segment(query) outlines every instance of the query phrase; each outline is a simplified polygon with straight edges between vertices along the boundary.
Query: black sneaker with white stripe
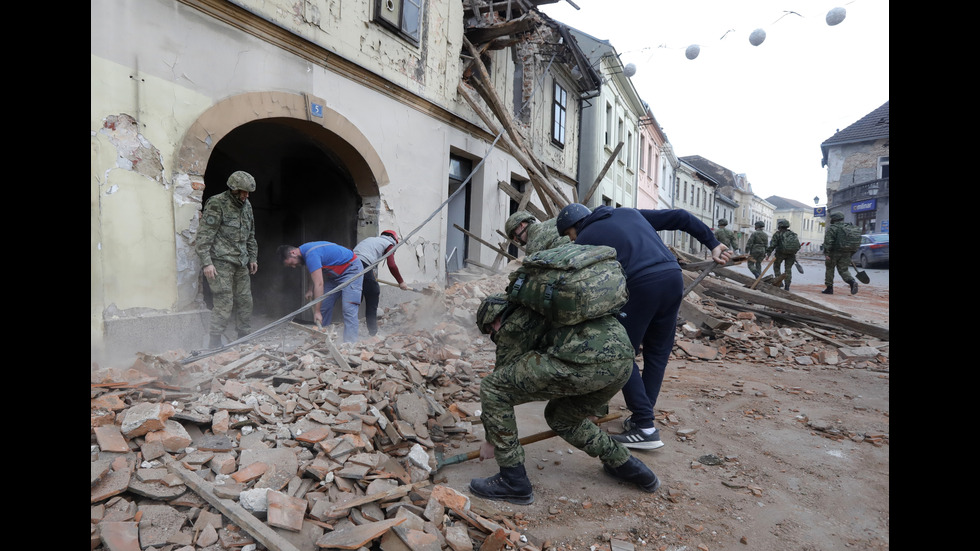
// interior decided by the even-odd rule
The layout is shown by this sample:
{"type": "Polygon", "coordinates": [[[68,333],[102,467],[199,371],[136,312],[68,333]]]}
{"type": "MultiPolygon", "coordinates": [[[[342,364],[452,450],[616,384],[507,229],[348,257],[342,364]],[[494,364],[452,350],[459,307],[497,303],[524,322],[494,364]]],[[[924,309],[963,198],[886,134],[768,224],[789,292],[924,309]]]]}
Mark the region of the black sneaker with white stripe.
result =
{"type": "Polygon", "coordinates": [[[659,430],[655,428],[653,433],[648,435],[644,434],[642,430],[634,425],[628,430],[620,434],[615,434],[609,435],[615,440],[621,443],[628,448],[637,449],[653,450],[665,446],[661,440],[659,430]]]}

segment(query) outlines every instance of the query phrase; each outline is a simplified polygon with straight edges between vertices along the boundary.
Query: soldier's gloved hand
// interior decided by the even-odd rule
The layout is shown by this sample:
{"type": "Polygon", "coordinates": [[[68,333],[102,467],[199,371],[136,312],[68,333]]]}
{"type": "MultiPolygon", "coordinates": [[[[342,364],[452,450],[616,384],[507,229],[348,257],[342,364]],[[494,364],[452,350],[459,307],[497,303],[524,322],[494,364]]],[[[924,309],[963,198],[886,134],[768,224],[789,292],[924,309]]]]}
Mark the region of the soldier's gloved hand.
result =
{"type": "Polygon", "coordinates": [[[485,441],[481,444],[480,451],[480,455],[479,457],[481,461],[486,459],[490,459],[494,458],[495,454],[495,449],[492,443],[485,441]]]}

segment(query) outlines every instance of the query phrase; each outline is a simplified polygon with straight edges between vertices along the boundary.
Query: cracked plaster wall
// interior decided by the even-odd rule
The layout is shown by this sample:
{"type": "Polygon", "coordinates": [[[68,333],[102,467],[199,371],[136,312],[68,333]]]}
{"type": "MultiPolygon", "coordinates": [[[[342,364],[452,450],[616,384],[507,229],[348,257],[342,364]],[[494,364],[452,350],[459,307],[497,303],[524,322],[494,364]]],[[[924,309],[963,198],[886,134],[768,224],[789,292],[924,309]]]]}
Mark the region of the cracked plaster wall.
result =
{"type": "MultiPolygon", "coordinates": [[[[236,105],[239,113],[226,120],[230,129],[236,115],[251,121],[290,106],[278,101],[275,90],[290,95],[317,94],[325,105],[325,124],[350,144],[363,144],[359,151],[373,172],[358,179],[376,178],[374,196],[365,196],[367,211],[359,215],[359,224],[376,215],[379,227],[394,229],[403,238],[434,214],[396,253],[399,267],[409,283],[445,283],[443,251],[447,228],[446,211],[432,212],[446,197],[450,150],[477,161],[487,155],[488,161],[474,180],[474,206],[474,233],[492,237],[507,215],[508,198],[496,190],[497,182],[527,176],[522,166],[499,149],[490,151],[486,140],[432,115],[432,106],[412,104],[315,65],[245,32],[236,31],[178,2],[151,0],[137,8],[122,0],[98,0],[92,3],[91,108],[92,150],[91,174],[92,327],[93,355],[104,342],[109,321],[129,316],[154,336],[162,329],[176,333],[196,330],[200,290],[199,266],[191,245],[197,230],[207,156],[185,150],[189,136],[204,150],[210,150],[223,134],[208,125],[198,127],[216,105],[236,105]],[[262,95],[261,102],[243,97],[251,94],[262,95]],[[217,58],[234,63],[214,63],[217,58]]],[[[453,1],[427,2],[429,22],[447,26],[445,33],[426,32],[428,62],[422,74],[409,60],[420,53],[371,23],[341,24],[369,3],[349,2],[304,3],[303,18],[317,25],[319,42],[437,104],[479,123],[456,92],[460,63],[462,3],[453,1]],[[383,41],[387,55],[406,60],[390,67],[361,52],[361,34],[383,41]]],[[[495,255],[474,243],[474,258],[491,265],[495,255]]],[[[193,349],[201,345],[192,341],[177,346],[193,349]]],[[[242,2],[252,8],[260,2],[242,2]]]]}
{"type": "Polygon", "coordinates": [[[879,157],[889,155],[888,138],[871,142],[871,141],[832,147],[828,149],[827,171],[828,175],[827,186],[828,191],[838,191],[845,188],[877,179],[879,157]]]}

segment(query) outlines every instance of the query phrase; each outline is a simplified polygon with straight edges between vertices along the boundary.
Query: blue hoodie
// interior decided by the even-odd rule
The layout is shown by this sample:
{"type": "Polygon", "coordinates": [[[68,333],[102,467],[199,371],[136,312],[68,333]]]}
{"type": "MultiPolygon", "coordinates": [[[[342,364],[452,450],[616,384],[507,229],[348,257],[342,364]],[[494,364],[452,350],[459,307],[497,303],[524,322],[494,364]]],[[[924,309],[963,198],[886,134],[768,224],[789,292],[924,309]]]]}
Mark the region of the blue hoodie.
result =
{"type": "Polygon", "coordinates": [[[663,242],[656,232],[663,230],[680,230],[688,233],[708,248],[713,249],[720,244],[709,227],[688,211],[681,209],[657,210],[626,208],[615,208],[602,205],[595,208],[592,213],[577,224],[576,244],[607,245],[616,249],[618,260],[623,267],[628,282],[657,271],[672,269],[681,270],[676,257],[663,242]]]}

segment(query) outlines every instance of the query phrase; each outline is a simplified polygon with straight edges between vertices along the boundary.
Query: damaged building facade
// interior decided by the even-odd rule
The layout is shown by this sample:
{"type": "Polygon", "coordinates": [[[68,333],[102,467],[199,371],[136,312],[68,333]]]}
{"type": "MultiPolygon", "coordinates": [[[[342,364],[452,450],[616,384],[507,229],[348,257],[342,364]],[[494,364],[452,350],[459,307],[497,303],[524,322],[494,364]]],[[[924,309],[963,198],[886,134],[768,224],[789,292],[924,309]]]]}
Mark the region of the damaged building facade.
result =
{"type": "Polygon", "coordinates": [[[836,212],[844,214],[845,220],[858,226],[863,233],[889,233],[889,101],[879,107],[844,129],[837,132],[821,144],[822,159],[820,165],[827,168],[827,216],[836,212]]]}
{"type": "Polygon", "coordinates": [[[325,239],[351,248],[360,240],[391,228],[404,239],[394,255],[404,278],[412,284],[446,283],[451,274],[470,263],[492,265],[498,255],[467,237],[457,226],[497,243],[506,216],[521,205],[552,214],[562,198],[572,200],[577,184],[580,97],[597,94],[599,80],[567,33],[534,8],[554,1],[475,2],[455,0],[321,1],[251,0],[93,0],[91,7],[91,330],[93,362],[141,351],[203,348],[207,333],[209,295],[194,248],[203,202],[226,189],[227,176],[240,169],[253,174],[258,186],[251,196],[260,255],[252,286],[257,320],[276,320],[304,306],[305,278],[301,271],[284,269],[275,253],[277,246],[325,239]],[[533,181],[536,177],[550,185],[544,194],[533,181]]]}

